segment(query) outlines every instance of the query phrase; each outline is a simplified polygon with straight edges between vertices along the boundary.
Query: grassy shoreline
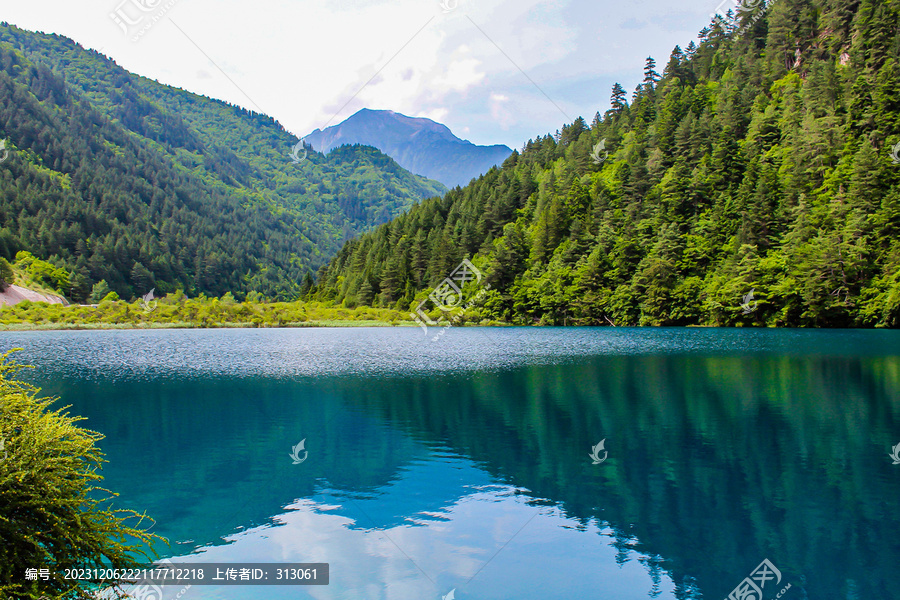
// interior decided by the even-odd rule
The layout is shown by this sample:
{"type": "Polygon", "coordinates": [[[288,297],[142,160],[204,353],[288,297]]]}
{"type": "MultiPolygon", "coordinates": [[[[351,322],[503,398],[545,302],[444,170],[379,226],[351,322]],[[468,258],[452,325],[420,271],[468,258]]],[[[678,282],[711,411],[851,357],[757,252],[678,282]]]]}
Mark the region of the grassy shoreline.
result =
{"type": "MultiPolygon", "coordinates": [[[[0,331],[107,330],[146,329],[257,328],[357,327],[418,327],[410,312],[394,308],[384,308],[336,306],[310,301],[276,302],[237,302],[230,298],[223,299],[202,297],[190,299],[180,293],[149,302],[128,302],[120,300],[105,300],[96,305],[64,305],[25,301],[14,305],[0,308],[0,331]]],[[[498,322],[484,320],[477,310],[471,310],[454,317],[454,324],[505,325],[498,322]]],[[[429,315],[442,326],[449,323],[438,310],[429,315]]]]}
{"type": "Polygon", "coordinates": [[[402,321],[394,322],[371,320],[322,320],[318,321],[290,322],[279,325],[257,325],[251,322],[208,323],[204,324],[193,322],[149,323],[26,323],[4,324],[0,325],[0,332],[8,331],[57,331],[100,330],[151,330],[174,329],[245,329],[258,328],[263,329],[286,328],[330,328],[353,327],[419,327],[416,323],[409,321],[402,321]]]}

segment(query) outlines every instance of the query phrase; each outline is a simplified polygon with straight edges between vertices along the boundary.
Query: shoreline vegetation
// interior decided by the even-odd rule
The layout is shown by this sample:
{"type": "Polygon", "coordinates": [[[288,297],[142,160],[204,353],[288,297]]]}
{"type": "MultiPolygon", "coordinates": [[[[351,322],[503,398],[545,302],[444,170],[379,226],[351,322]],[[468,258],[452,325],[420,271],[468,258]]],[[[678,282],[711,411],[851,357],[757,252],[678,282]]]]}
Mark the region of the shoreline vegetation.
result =
{"type": "MultiPolygon", "coordinates": [[[[129,300],[120,300],[115,292],[111,292],[97,304],[62,304],[26,300],[14,304],[0,306],[0,332],[29,331],[164,329],[379,327],[421,327],[424,322],[413,319],[416,301],[408,309],[358,306],[346,302],[339,305],[307,298],[290,301],[267,300],[257,297],[238,302],[230,292],[219,298],[204,296],[189,298],[181,290],[161,298],[129,300]]],[[[493,319],[488,306],[469,302],[466,309],[446,311],[436,308],[423,313],[429,320],[428,329],[463,326],[501,327],[516,326],[607,326],[618,327],[659,326],[642,323],[619,323],[609,320],[603,323],[574,319],[559,324],[540,320],[527,321],[520,319],[505,321],[493,319]]],[[[761,311],[746,311],[747,305],[732,308],[726,318],[682,325],[682,327],[729,327],[776,328],[791,327],[770,316],[766,318],[761,311]]],[[[801,328],[845,329],[843,327],[823,327],[807,325],[801,328]]],[[[865,329],[876,329],[885,327],[876,325],[865,329]]]]}
{"type": "MultiPolygon", "coordinates": [[[[238,302],[229,293],[220,298],[201,297],[188,299],[181,291],[159,299],[130,301],[119,300],[112,294],[96,305],[66,305],[26,301],[0,308],[0,331],[134,329],[263,328],[338,327],[389,327],[394,326],[419,327],[411,318],[411,311],[384,308],[335,306],[316,301],[268,302],[253,300],[238,302]]],[[[477,310],[471,310],[454,319],[453,324],[486,325],[506,325],[506,323],[483,319],[477,310]]],[[[449,324],[436,310],[431,316],[441,326],[449,324]]]]}
{"type": "MultiPolygon", "coordinates": [[[[515,326],[571,326],[654,327],[662,324],[616,322],[608,318],[603,322],[574,318],[558,323],[541,319],[516,318],[511,321],[497,319],[483,299],[467,291],[455,309],[432,307],[422,311],[421,292],[410,307],[403,309],[400,301],[393,308],[359,305],[347,300],[341,303],[317,300],[314,295],[290,301],[268,300],[256,294],[240,302],[229,292],[219,298],[203,295],[191,299],[180,290],[160,298],[149,297],[122,301],[115,292],[109,292],[96,304],[67,304],[27,300],[0,306],[0,332],[27,331],[234,328],[421,327],[427,320],[429,329],[462,326],[502,327],[515,326]]],[[[728,327],[777,328],[796,327],[757,309],[762,302],[746,301],[731,307],[719,306],[720,316],[708,314],[706,320],[673,326],[690,327],[728,327]]],[[[807,325],[800,328],[846,329],[841,326],[807,325]]],[[[861,329],[892,328],[883,324],[875,324],[861,329]]]]}

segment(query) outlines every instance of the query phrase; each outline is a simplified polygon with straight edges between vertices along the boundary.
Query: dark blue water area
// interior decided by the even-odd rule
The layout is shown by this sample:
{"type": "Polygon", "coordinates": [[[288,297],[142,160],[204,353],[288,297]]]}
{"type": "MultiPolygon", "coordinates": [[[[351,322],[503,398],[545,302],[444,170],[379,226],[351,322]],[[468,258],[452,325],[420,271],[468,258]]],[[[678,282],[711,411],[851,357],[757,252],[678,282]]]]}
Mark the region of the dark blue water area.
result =
{"type": "Polygon", "coordinates": [[[895,572],[900,560],[900,467],[888,456],[900,441],[900,332],[739,329],[521,328],[452,328],[436,341],[414,328],[355,328],[351,329],[185,330],[2,333],[0,350],[18,347],[17,361],[36,366],[23,375],[103,435],[105,486],[121,494],[116,503],[154,517],[153,531],[169,540],[154,547],[160,556],[179,562],[280,563],[328,562],[329,586],[166,586],[158,591],[167,599],[442,599],[568,599],[725,598],[766,559],[777,568],[779,578],[765,581],[762,597],[769,600],[790,584],[783,598],[898,598],[895,572]]]}

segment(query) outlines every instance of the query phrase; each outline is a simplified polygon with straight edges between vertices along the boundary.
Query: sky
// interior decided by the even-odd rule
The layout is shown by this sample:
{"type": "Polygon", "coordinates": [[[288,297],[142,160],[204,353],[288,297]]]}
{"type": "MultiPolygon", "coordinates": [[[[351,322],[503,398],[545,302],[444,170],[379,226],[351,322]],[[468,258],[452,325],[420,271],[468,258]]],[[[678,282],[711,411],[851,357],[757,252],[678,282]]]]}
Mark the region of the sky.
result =
{"type": "Polygon", "coordinates": [[[595,113],[608,110],[611,86],[618,81],[630,92],[641,81],[645,57],[654,56],[661,72],[675,45],[687,46],[723,2],[719,0],[645,1],[579,0],[212,0],[33,0],[18,2],[4,1],[0,10],[0,19],[25,29],[61,34],[106,55],[130,72],[270,115],[298,137],[340,122],[362,108],[393,110],[411,116],[427,117],[448,125],[455,134],[476,144],[503,144],[520,149],[527,140],[551,133],[582,115],[589,123],[595,113]]]}

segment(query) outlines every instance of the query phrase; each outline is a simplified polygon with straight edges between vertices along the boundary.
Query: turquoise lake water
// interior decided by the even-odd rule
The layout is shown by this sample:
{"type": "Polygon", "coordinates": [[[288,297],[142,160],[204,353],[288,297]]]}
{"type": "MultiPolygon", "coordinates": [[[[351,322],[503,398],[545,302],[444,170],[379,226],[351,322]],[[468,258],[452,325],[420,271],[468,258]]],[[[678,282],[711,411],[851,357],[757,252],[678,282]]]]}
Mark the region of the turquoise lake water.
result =
{"type": "MultiPolygon", "coordinates": [[[[900,599],[900,467],[888,456],[900,440],[900,332],[709,329],[547,328],[452,328],[436,342],[413,328],[314,329],[2,333],[0,349],[23,347],[16,360],[39,367],[27,377],[87,419],[82,425],[104,434],[106,486],[120,493],[120,505],[145,511],[158,521],[153,530],[171,542],[156,549],[177,562],[328,562],[329,586],[194,586],[182,593],[183,600],[252,599],[439,600],[452,592],[455,599],[724,599],[766,559],[779,570],[780,579],[764,581],[763,600],[773,599],[785,587],[784,599],[900,599]],[[305,439],[305,461],[293,465],[292,448],[305,439]]],[[[163,596],[173,599],[183,588],[166,585],[163,596]]]]}

